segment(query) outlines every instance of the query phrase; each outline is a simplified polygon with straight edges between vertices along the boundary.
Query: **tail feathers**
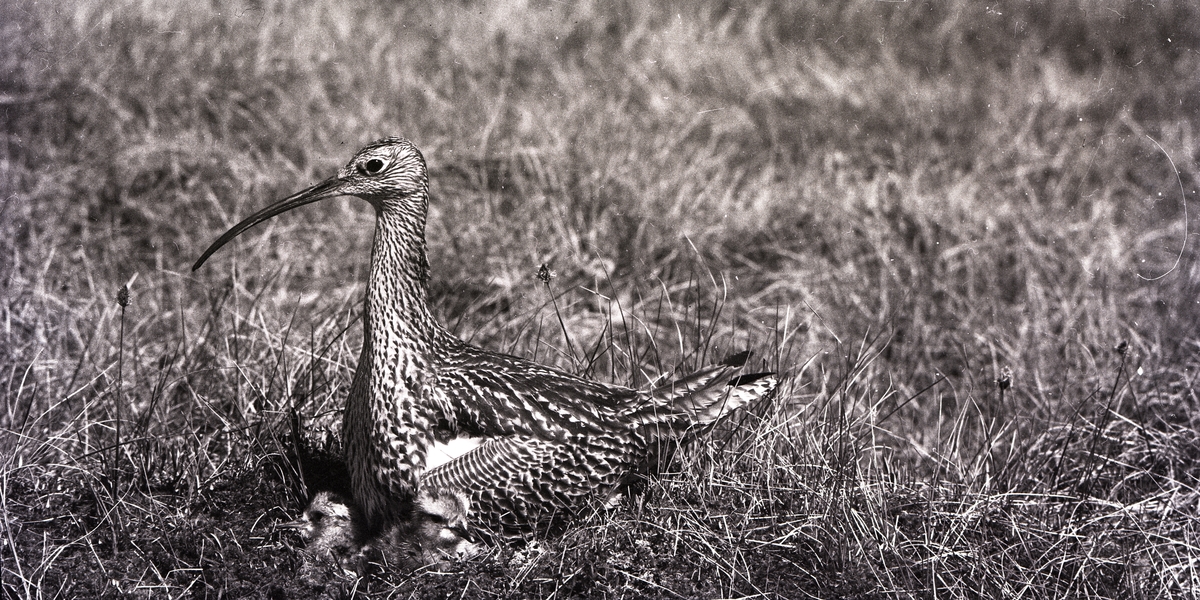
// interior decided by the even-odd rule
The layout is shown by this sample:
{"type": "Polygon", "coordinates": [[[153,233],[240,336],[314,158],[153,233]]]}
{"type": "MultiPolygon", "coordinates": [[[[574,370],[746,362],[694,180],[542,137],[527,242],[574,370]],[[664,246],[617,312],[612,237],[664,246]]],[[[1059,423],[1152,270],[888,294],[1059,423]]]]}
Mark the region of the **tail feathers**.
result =
{"type": "Polygon", "coordinates": [[[779,382],[774,373],[757,373],[738,376],[731,379],[723,386],[706,390],[702,393],[695,394],[685,399],[691,404],[692,422],[696,425],[707,425],[715,422],[724,416],[757,400],[773,392],[779,382]]]}
{"type": "Polygon", "coordinates": [[[730,356],[716,365],[708,367],[679,379],[652,389],[649,394],[657,400],[654,404],[659,408],[655,415],[646,419],[647,423],[672,423],[671,429],[685,429],[697,425],[707,425],[759,398],[771,393],[779,382],[773,373],[762,373],[735,375],[749,358],[749,351],[730,356]],[[663,414],[662,407],[672,408],[663,414]]]}
{"type": "Polygon", "coordinates": [[[725,358],[715,365],[708,366],[681,378],[656,387],[651,390],[651,395],[666,405],[675,405],[679,400],[696,393],[730,376],[743,367],[749,356],[750,351],[744,351],[725,358]]]}
{"type": "Polygon", "coordinates": [[[734,377],[727,382],[727,386],[734,387],[747,386],[767,378],[774,378],[775,373],[771,372],[761,372],[759,373],[745,374],[734,377]]]}

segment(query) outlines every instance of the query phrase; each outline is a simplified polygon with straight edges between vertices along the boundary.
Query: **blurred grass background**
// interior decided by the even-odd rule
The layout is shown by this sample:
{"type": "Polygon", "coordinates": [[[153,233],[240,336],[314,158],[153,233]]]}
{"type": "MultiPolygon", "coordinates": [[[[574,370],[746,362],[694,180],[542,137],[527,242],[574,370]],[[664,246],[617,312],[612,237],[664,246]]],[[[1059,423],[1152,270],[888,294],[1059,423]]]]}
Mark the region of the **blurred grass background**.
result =
{"type": "Polygon", "coordinates": [[[59,3],[11,0],[0,6],[0,192],[0,384],[3,590],[13,597],[312,595],[295,581],[295,542],[273,524],[296,514],[315,482],[300,456],[336,456],[340,411],[361,338],[358,322],[374,215],[353,198],[310,206],[260,227],[193,274],[189,265],[219,233],[260,206],[327,176],[367,141],[402,134],[423,149],[431,170],[430,254],[435,310],[465,340],[633,386],[749,346],[759,365],[790,374],[784,395],[740,418],[634,503],[534,549],[501,550],[452,574],[399,575],[356,588],[360,594],[570,597],[1191,597],[1199,589],[1197,375],[1200,358],[1200,264],[1196,251],[1200,92],[1200,11],[1192,3],[1083,0],[1068,2],[556,2],[110,1],[59,3]],[[548,287],[533,277],[543,263],[557,274],[548,287]]]}

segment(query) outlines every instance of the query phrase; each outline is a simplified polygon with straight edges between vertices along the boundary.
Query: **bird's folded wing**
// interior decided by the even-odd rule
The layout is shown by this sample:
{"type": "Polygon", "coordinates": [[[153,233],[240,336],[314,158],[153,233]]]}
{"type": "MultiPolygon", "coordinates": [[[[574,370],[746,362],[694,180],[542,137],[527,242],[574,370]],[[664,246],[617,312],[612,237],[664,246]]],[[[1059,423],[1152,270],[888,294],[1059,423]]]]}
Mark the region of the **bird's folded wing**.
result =
{"type": "Polygon", "coordinates": [[[545,526],[559,518],[571,514],[585,498],[591,497],[596,491],[611,488],[627,468],[616,453],[593,440],[575,439],[564,443],[552,442],[529,436],[508,436],[490,439],[475,449],[445,464],[426,472],[421,481],[422,489],[447,489],[464,493],[471,498],[470,523],[504,536],[520,535],[545,526]]]}

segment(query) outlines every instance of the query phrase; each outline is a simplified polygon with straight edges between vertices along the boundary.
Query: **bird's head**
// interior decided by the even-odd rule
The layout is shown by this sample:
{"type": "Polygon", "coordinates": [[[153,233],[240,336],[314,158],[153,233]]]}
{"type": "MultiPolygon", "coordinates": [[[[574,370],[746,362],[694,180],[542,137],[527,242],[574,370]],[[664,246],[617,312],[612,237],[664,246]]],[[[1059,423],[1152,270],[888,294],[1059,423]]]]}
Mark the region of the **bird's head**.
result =
{"type": "Polygon", "coordinates": [[[427,171],[423,156],[410,141],[400,138],[383,138],[361,149],[330,181],[336,181],[337,191],[333,195],[351,195],[367,200],[380,209],[390,201],[397,201],[417,195],[425,195],[427,187],[427,171]]]}
{"type": "Polygon", "coordinates": [[[336,494],[326,491],[321,491],[316,494],[306,509],[299,518],[293,521],[281,524],[283,527],[297,530],[302,538],[309,543],[319,540],[341,536],[349,536],[351,531],[351,512],[348,502],[336,494]]]}
{"type": "Polygon", "coordinates": [[[417,527],[414,541],[426,553],[427,558],[434,557],[439,561],[441,557],[456,558],[466,558],[476,553],[478,549],[469,539],[467,523],[470,501],[465,494],[443,489],[432,490],[423,488],[417,498],[415,520],[417,527]]]}
{"type": "Polygon", "coordinates": [[[423,221],[427,207],[427,170],[423,157],[417,148],[406,139],[389,137],[377,141],[358,151],[352,159],[331,178],[274,203],[251,215],[232,227],[213,243],[193,265],[193,270],[199,269],[210,256],[231,240],[255,225],[292,209],[324,199],[340,196],[355,196],[370,202],[379,214],[393,213],[403,217],[423,221]]]}

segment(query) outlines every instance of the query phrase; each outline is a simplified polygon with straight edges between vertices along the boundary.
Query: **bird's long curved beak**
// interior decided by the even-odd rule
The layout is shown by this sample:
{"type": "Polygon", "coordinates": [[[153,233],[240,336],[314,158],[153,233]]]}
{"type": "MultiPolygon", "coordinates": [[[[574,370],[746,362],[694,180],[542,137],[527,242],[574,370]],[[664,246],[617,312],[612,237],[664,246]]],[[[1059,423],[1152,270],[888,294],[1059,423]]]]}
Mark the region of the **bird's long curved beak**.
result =
{"type": "Polygon", "coordinates": [[[226,232],[212,244],[208,248],[194,264],[192,270],[198,270],[207,260],[212,255],[228,242],[255,225],[292,209],[327,198],[343,195],[342,189],[343,181],[335,176],[281,200],[257,212],[238,223],[226,232]]]}

